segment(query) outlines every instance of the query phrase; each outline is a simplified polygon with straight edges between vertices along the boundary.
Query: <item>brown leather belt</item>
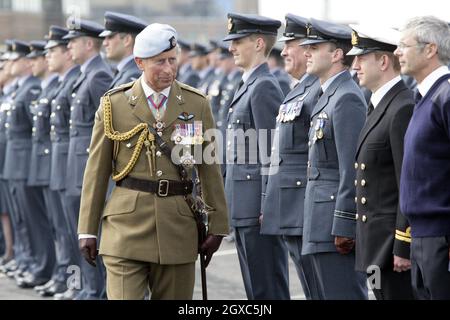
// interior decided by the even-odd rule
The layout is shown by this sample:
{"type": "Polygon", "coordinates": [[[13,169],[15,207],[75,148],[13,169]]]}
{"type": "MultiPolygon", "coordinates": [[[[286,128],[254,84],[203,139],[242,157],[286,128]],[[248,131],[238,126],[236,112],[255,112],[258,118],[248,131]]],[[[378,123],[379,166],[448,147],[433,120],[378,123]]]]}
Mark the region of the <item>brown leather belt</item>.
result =
{"type": "Polygon", "coordinates": [[[117,186],[126,188],[138,191],[154,193],[160,197],[163,197],[179,195],[187,195],[192,193],[193,187],[193,182],[190,180],[186,181],[168,180],[164,180],[164,179],[156,181],[143,180],[130,177],[128,177],[116,182],[117,186]]]}

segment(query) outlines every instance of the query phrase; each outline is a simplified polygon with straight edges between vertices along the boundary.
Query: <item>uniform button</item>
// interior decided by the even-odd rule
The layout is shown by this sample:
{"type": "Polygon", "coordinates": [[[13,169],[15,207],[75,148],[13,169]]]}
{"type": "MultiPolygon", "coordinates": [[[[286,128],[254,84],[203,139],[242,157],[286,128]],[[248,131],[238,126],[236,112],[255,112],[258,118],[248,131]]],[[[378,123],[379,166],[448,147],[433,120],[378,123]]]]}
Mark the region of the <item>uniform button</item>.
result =
{"type": "Polygon", "coordinates": [[[32,129],[32,132],[36,132],[36,128],[34,126],[32,129]]]}
{"type": "Polygon", "coordinates": [[[51,103],[54,104],[56,103],[56,100],[54,98],[51,103]]]}
{"type": "Polygon", "coordinates": [[[355,203],[359,202],[358,201],[358,199],[359,198],[355,197],[355,203]]]}
{"type": "Polygon", "coordinates": [[[9,110],[7,113],[7,116],[11,116],[11,112],[9,110]]]}
{"type": "Polygon", "coordinates": [[[159,151],[157,151],[156,154],[157,157],[161,157],[162,153],[159,151]]]}
{"type": "Polygon", "coordinates": [[[162,176],[163,172],[160,170],[159,169],[156,173],[157,176],[160,177],[162,176]]]}
{"type": "Polygon", "coordinates": [[[15,110],[16,108],[16,106],[12,106],[12,110],[15,110]]]}
{"type": "Polygon", "coordinates": [[[367,202],[365,197],[362,197],[361,200],[361,202],[363,205],[367,203],[365,202],[367,202]]]}
{"type": "Polygon", "coordinates": [[[229,147],[231,145],[231,141],[228,141],[227,144],[229,147]]]}
{"type": "Polygon", "coordinates": [[[228,126],[228,129],[231,129],[232,127],[230,123],[228,126]]]}
{"type": "Polygon", "coordinates": [[[252,178],[250,177],[252,176],[248,175],[246,176],[247,180],[250,180],[252,178]]]}
{"type": "Polygon", "coordinates": [[[71,130],[73,128],[71,124],[69,127],[71,130]]]}
{"type": "Polygon", "coordinates": [[[76,97],[76,93],[73,93],[72,96],[72,98],[75,98],[76,97]]]}
{"type": "Polygon", "coordinates": [[[53,131],[55,130],[55,126],[53,124],[51,127],[52,132],[53,131]]]}
{"type": "Polygon", "coordinates": [[[131,148],[131,143],[127,143],[126,146],[127,148],[131,148]]]}
{"type": "Polygon", "coordinates": [[[42,117],[41,116],[43,115],[42,112],[38,112],[38,116],[42,117]]]}
{"type": "Polygon", "coordinates": [[[311,141],[308,141],[308,146],[311,147],[311,141]]]}
{"type": "Polygon", "coordinates": [[[72,105],[70,108],[70,111],[73,111],[74,109],[74,107],[72,105]]]}
{"type": "Polygon", "coordinates": [[[331,200],[334,200],[335,197],[332,195],[330,197],[331,200]]]}
{"type": "Polygon", "coordinates": [[[5,128],[9,128],[9,123],[6,123],[5,126],[5,128]]]}
{"type": "Polygon", "coordinates": [[[61,106],[59,105],[55,108],[58,110],[62,109],[61,108],[61,106]]]}
{"type": "Polygon", "coordinates": [[[361,170],[363,170],[364,171],[366,167],[366,166],[363,162],[361,165],[361,170]]]}
{"type": "Polygon", "coordinates": [[[279,127],[275,127],[277,128],[274,130],[279,131],[279,127]]]}
{"type": "Polygon", "coordinates": [[[158,136],[162,137],[161,136],[164,134],[161,132],[157,132],[158,136]]]}
{"type": "Polygon", "coordinates": [[[88,148],[87,147],[86,152],[89,153],[90,149],[88,148]]]}
{"type": "Polygon", "coordinates": [[[229,110],[229,113],[232,113],[233,111],[233,109],[231,107],[229,110]]]}
{"type": "Polygon", "coordinates": [[[355,180],[354,183],[355,186],[357,186],[357,180],[355,180]]]}
{"type": "Polygon", "coordinates": [[[33,121],[36,121],[37,120],[37,116],[33,116],[33,121]]]}
{"type": "Polygon", "coordinates": [[[45,154],[49,154],[49,149],[45,149],[44,152],[45,154]]]}
{"type": "Polygon", "coordinates": [[[358,169],[358,163],[355,163],[354,166],[355,169],[358,169]]]}
{"type": "Polygon", "coordinates": [[[274,147],[272,147],[272,151],[275,151],[277,149],[274,147]]]}
{"type": "Polygon", "coordinates": [[[366,184],[366,181],[364,180],[365,179],[361,180],[361,185],[363,188],[366,184]]]}
{"type": "Polygon", "coordinates": [[[70,118],[69,123],[70,124],[72,124],[72,120],[70,118]]]}
{"type": "Polygon", "coordinates": [[[313,121],[311,121],[310,124],[311,128],[313,125],[313,121]]]}
{"type": "Polygon", "coordinates": [[[366,215],[363,215],[362,218],[362,222],[366,222],[367,220],[367,219],[366,215]]]}
{"type": "Polygon", "coordinates": [[[302,185],[301,184],[301,181],[297,181],[296,184],[298,186],[302,185]]]}
{"type": "Polygon", "coordinates": [[[356,221],[357,219],[358,221],[359,216],[357,213],[355,216],[356,221]]]}
{"type": "Polygon", "coordinates": [[[238,119],[237,118],[236,123],[240,123],[240,120],[238,119]]]}
{"type": "Polygon", "coordinates": [[[54,118],[52,117],[56,117],[54,116],[56,115],[53,111],[50,116],[50,117],[54,118]]]}

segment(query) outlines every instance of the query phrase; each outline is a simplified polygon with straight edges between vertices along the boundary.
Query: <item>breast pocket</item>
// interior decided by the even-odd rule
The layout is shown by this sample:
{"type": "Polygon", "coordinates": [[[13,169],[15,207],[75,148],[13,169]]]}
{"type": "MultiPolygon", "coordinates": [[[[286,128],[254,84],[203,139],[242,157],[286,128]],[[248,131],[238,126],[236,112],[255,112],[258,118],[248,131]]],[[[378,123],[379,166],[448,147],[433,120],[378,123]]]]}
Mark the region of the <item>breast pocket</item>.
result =
{"type": "Polygon", "coordinates": [[[37,155],[37,165],[39,170],[37,172],[37,180],[40,181],[46,181],[48,180],[50,176],[51,154],[50,145],[40,145],[38,146],[37,155]]]}
{"type": "Polygon", "coordinates": [[[70,113],[69,106],[65,103],[57,101],[56,101],[54,105],[52,107],[52,112],[50,118],[50,123],[55,126],[60,128],[63,127],[68,127],[69,125],[69,121],[70,113]]]}
{"type": "Polygon", "coordinates": [[[337,190],[337,185],[319,185],[314,188],[314,201],[312,209],[311,222],[311,235],[310,237],[312,242],[333,242],[335,238],[331,235],[334,216],[335,205],[337,190]]]}

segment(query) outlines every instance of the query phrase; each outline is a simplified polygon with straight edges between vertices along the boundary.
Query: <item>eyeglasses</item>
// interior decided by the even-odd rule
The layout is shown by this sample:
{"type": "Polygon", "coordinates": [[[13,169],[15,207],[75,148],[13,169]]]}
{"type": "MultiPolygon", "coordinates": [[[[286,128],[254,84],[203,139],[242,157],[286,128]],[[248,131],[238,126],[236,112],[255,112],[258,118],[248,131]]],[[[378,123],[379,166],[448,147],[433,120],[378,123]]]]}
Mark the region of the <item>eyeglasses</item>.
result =
{"type": "Polygon", "coordinates": [[[414,47],[423,47],[428,44],[430,43],[426,42],[419,42],[413,45],[408,45],[404,43],[400,42],[398,46],[397,47],[398,49],[403,51],[404,49],[414,47]]]}

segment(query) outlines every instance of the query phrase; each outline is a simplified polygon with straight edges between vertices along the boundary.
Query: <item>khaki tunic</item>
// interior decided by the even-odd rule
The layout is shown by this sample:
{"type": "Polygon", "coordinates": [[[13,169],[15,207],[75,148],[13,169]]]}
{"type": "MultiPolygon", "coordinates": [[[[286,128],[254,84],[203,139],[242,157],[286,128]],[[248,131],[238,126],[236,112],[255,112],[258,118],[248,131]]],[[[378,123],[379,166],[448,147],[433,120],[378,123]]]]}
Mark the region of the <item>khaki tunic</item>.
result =
{"type": "MultiPolygon", "coordinates": [[[[114,165],[117,171],[121,171],[129,162],[138,138],[139,134],[127,141],[115,143],[104,135],[103,107],[97,111],[83,185],[79,221],[78,233],[89,234],[97,234],[101,222],[100,254],[135,260],[164,264],[181,264],[195,262],[197,255],[197,230],[193,214],[182,196],[159,197],[154,194],[116,187],[106,205],[104,201],[109,179],[114,165]]],[[[214,127],[210,106],[205,96],[195,89],[175,81],[171,88],[166,111],[162,120],[166,125],[161,138],[172,145],[171,137],[175,124],[202,121],[204,131],[214,127]],[[184,112],[195,117],[188,121],[177,118],[184,112]]],[[[121,133],[128,131],[143,122],[151,124],[156,122],[150,109],[139,79],[109,92],[111,103],[113,129],[121,133]]],[[[209,234],[228,234],[228,218],[222,178],[218,164],[203,164],[197,164],[204,200],[213,209],[209,215],[209,234]]],[[[156,181],[160,179],[180,180],[176,166],[163,154],[156,157],[156,171],[161,171],[162,175],[150,174],[150,166],[143,147],[135,167],[127,176],[135,178],[156,181]]],[[[205,139],[203,150],[211,143],[205,139]]],[[[188,176],[192,177],[192,170],[188,170],[188,176]]]]}

